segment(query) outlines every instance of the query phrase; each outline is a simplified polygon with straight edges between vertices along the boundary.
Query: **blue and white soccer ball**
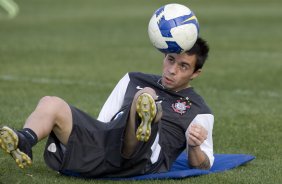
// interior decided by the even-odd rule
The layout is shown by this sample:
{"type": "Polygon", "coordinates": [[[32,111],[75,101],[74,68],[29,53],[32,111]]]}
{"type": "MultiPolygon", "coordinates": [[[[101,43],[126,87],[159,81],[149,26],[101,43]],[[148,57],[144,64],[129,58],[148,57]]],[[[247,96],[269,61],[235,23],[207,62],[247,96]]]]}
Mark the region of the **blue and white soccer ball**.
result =
{"type": "Polygon", "coordinates": [[[156,12],[155,12],[150,20],[148,27],[148,32],[150,40],[155,47],[159,50],[164,53],[181,53],[186,51],[192,48],[196,41],[198,37],[199,33],[199,24],[197,19],[194,13],[187,7],[183,5],[177,4],[168,4],[158,9],[156,12]]]}

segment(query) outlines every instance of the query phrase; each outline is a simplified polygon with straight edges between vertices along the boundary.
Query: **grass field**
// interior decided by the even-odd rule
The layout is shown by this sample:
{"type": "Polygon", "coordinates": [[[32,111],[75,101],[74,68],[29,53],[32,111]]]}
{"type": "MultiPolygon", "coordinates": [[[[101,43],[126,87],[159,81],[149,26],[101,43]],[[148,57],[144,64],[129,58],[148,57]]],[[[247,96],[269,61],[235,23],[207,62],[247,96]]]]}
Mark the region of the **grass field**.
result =
{"type": "MultiPolygon", "coordinates": [[[[147,24],[154,10],[171,1],[161,0],[157,1],[101,0],[15,0],[20,8],[19,14],[13,19],[8,18],[5,12],[0,6],[0,125],[6,124],[19,129],[27,117],[32,111],[40,98],[46,95],[59,96],[96,117],[99,110],[117,81],[128,71],[139,71],[149,73],[161,73],[162,55],[151,46],[147,33],[147,24]]],[[[244,153],[256,156],[255,160],[244,166],[222,173],[177,180],[137,181],[133,183],[144,183],[163,184],[177,183],[181,184],[188,183],[206,184],[211,183],[262,183],[282,183],[281,169],[282,165],[282,132],[282,87],[281,83],[282,73],[282,36],[281,32],[282,28],[282,2],[278,0],[239,0],[235,1],[215,0],[194,0],[186,1],[182,0],[177,2],[188,5],[196,14],[200,22],[201,36],[208,40],[211,48],[210,57],[204,68],[204,72],[197,80],[193,81],[193,85],[206,100],[215,113],[214,140],[214,147],[215,153],[244,153]]],[[[31,168],[24,170],[18,169],[12,159],[0,151],[0,184],[9,183],[56,183],[67,184],[76,183],[80,184],[89,183],[112,183],[114,181],[84,180],[64,177],[51,170],[45,164],[42,156],[45,140],[34,147],[34,163],[31,168]]],[[[116,181],[113,183],[132,183],[123,181],[116,181]]]]}

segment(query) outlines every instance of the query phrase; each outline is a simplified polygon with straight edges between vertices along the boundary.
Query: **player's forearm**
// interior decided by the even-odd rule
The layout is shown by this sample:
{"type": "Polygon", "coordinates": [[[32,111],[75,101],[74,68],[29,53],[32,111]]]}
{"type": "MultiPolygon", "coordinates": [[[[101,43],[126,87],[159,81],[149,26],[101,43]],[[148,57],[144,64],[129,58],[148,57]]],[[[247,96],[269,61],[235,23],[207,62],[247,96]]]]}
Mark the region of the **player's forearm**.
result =
{"type": "Polygon", "coordinates": [[[193,146],[195,147],[189,146],[188,151],[188,158],[189,162],[188,164],[193,168],[202,169],[206,169],[204,170],[210,169],[210,162],[208,156],[201,150],[200,146],[193,146]]]}

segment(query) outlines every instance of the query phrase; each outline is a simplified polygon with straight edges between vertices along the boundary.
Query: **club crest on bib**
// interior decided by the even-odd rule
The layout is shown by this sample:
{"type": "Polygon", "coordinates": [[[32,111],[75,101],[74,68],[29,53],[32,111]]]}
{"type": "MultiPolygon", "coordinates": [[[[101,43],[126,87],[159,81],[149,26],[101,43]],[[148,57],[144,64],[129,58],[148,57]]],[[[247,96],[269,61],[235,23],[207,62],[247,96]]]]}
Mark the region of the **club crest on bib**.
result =
{"type": "Polygon", "coordinates": [[[187,110],[191,108],[192,103],[190,101],[188,97],[184,98],[186,99],[181,98],[174,103],[171,105],[173,106],[171,106],[174,111],[175,112],[180,114],[181,115],[182,115],[187,112],[187,110]]]}

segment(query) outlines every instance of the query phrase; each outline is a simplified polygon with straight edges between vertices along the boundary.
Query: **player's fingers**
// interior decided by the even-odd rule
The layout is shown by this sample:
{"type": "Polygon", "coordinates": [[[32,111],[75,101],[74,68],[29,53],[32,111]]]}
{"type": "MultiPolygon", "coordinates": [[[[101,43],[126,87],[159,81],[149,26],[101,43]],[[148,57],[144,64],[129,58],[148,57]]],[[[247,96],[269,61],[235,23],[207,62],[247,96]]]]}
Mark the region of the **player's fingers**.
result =
{"type": "Polygon", "coordinates": [[[189,133],[197,133],[202,136],[204,137],[207,136],[207,131],[202,127],[191,127],[191,130],[190,128],[189,133]]]}
{"type": "Polygon", "coordinates": [[[193,146],[197,146],[201,145],[201,141],[196,137],[191,134],[189,136],[189,140],[188,144],[193,146]]]}
{"type": "Polygon", "coordinates": [[[203,136],[205,140],[206,139],[208,132],[203,126],[199,125],[196,125],[192,127],[192,130],[200,134],[201,134],[202,138],[203,136]]]}
{"type": "Polygon", "coordinates": [[[195,131],[191,131],[189,135],[198,140],[202,143],[206,138],[204,138],[206,137],[202,135],[202,134],[195,131]]]}

